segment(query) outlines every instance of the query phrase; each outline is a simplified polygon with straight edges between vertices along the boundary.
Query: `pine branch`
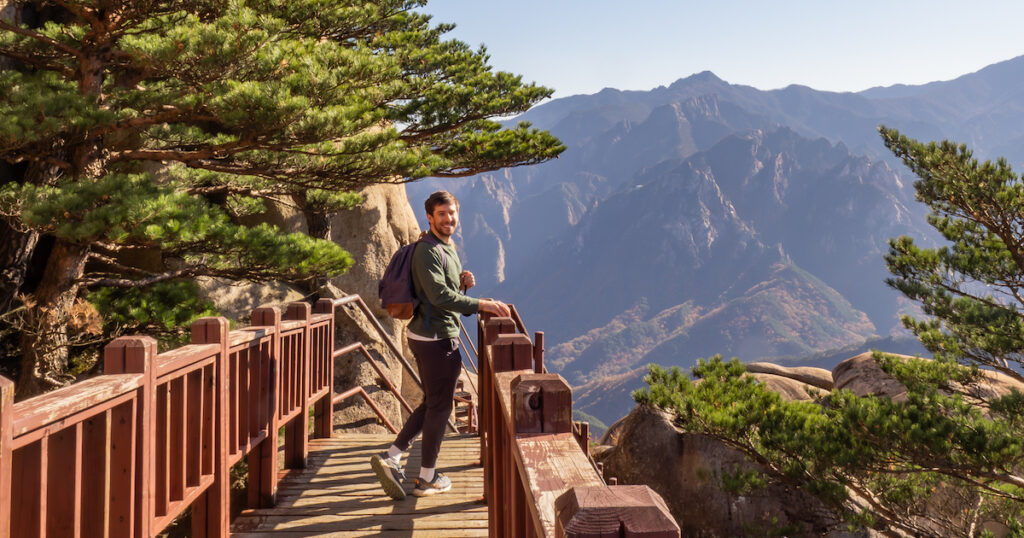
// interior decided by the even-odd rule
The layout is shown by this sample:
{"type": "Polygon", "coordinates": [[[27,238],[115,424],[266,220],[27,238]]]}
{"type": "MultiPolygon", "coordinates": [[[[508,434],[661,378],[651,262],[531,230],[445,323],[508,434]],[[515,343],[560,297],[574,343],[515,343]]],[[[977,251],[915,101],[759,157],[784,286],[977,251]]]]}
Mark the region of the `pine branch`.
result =
{"type": "Polygon", "coordinates": [[[48,45],[76,58],[80,61],[83,61],[85,57],[83,52],[42,34],[11,24],[0,18],[0,30],[6,30],[13,33],[24,36],[48,45]]]}

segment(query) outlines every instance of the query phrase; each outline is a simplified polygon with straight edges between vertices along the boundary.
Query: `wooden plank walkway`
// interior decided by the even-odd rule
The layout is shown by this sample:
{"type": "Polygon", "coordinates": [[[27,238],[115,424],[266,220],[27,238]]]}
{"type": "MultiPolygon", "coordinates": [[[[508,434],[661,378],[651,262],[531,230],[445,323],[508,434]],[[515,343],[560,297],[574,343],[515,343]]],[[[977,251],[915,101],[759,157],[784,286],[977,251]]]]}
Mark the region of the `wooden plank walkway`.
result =
{"type": "Polygon", "coordinates": [[[448,475],[454,484],[452,490],[435,496],[419,498],[411,495],[413,479],[419,472],[420,463],[419,444],[415,443],[406,461],[406,487],[409,494],[405,500],[395,501],[386,496],[369,464],[371,455],[387,449],[394,435],[337,434],[336,439],[311,439],[307,470],[290,473],[279,485],[278,504],[275,508],[244,511],[232,524],[232,536],[244,538],[318,536],[342,537],[371,536],[398,537],[487,537],[487,506],[482,503],[483,487],[483,471],[479,464],[480,440],[475,434],[448,435],[443,442],[437,465],[438,470],[448,475]]]}

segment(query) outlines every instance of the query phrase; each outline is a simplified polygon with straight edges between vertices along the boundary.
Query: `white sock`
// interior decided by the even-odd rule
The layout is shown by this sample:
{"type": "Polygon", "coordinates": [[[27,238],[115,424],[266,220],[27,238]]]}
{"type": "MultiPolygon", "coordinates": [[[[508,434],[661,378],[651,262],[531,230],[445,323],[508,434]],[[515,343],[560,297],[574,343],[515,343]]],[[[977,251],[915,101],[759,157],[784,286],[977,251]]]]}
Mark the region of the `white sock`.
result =
{"type": "Polygon", "coordinates": [[[401,457],[403,452],[398,448],[394,445],[391,445],[387,451],[388,459],[393,460],[396,464],[400,463],[401,457]]]}
{"type": "Polygon", "coordinates": [[[433,480],[435,475],[435,468],[421,467],[419,478],[424,481],[429,482],[433,480]]]}

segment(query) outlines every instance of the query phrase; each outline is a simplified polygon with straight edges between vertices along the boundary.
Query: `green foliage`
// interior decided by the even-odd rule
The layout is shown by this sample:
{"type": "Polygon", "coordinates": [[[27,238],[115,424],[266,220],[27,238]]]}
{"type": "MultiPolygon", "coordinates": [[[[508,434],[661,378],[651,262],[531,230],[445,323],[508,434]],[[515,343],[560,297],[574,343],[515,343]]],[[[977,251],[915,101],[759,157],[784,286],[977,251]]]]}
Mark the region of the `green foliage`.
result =
{"type": "Polygon", "coordinates": [[[103,316],[105,334],[112,335],[141,332],[157,336],[162,348],[167,348],[188,343],[188,328],[193,321],[201,317],[218,315],[213,304],[200,298],[198,286],[192,281],[158,283],[150,287],[125,290],[113,288],[101,288],[88,294],[87,298],[103,316]]]}
{"type": "Polygon", "coordinates": [[[933,318],[926,320],[904,319],[904,324],[917,335],[925,346],[937,355],[991,368],[1023,381],[1024,317],[1021,312],[1024,300],[1019,293],[1024,277],[1024,185],[1004,159],[979,163],[965,146],[948,142],[923,144],[912,140],[891,129],[881,128],[883,142],[921,178],[915,184],[918,199],[930,207],[929,221],[951,244],[935,248],[921,248],[908,236],[892,240],[886,261],[893,276],[888,283],[922,305],[924,312],[933,318]]]}
{"type": "MultiPolygon", "coordinates": [[[[888,283],[919,303],[930,320],[903,319],[905,324],[935,356],[934,360],[912,359],[874,353],[880,367],[907,388],[899,398],[859,396],[841,389],[807,402],[787,402],[746,375],[739,361],[701,360],[692,373],[700,382],[694,382],[676,368],[668,370],[652,365],[646,379],[650,386],[633,394],[638,402],[673,410],[682,428],[708,435],[746,454],[768,478],[798,487],[841,514],[850,525],[920,536],[968,535],[983,521],[1002,523],[1019,537],[1024,524],[1024,396],[1019,390],[992,391],[990,379],[998,374],[1011,381],[1023,382],[1024,332],[1024,298],[1019,291],[1024,283],[1024,184],[1003,160],[979,163],[964,146],[948,142],[922,144],[882,127],[883,141],[921,178],[915,183],[918,199],[930,207],[929,221],[950,244],[924,249],[907,237],[892,239],[886,261],[893,276],[888,283]]],[[[758,474],[739,473],[722,481],[737,492],[760,483],[758,474]]]]}
{"type": "Polygon", "coordinates": [[[429,16],[416,12],[424,0],[189,0],[178,2],[85,0],[49,6],[50,20],[33,27],[0,21],[0,59],[15,67],[0,72],[0,161],[17,167],[17,175],[0,182],[0,212],[17,232],[47,235],[72,248],[55,249],[48,266],[85,267],[83,275],[56,271],[37,287],[47,303],[38,308],[55,308],[84,287],[128,290],[205,275],[242,279],[316,280],[343,272],[354,262],[338,245],[266,226],[246,227],[238,222],[265,210],[268,200],[295,206],[316,221],[360,202],[359,189],[374,183],[400,183],[430,176],[453,177],[549,160],[565,149],[554,136],[524,124],[505,129],[495,120],[525,111],[552,92],[512,74],[491,70],[486,52],[443,37],[453,27],[432,24],[429,16]],[[156,253],[158,263],[142,263],[131,253],[156,253]],[[66,256],[88,257],[86,265],[66,256]]]}
{"type": "MultiPolygon", "coordinates": [[[[963,530],[969,519],[953,517],[946,520],[928,511],[925,506],[935,495],[959,495],[962,506],[972,506],[980,494],[993,506],[1019,491],[1014,475],[1024,451],[1023,430],[983,415],[978,408],[965,402],[961,394],[943,394],[938,387],[919,380],[908,391],[905,402],[879,397],[858,397],[847,391],[836,391],[815,401],[789,402],[745,374],[745,366],[736,359],[727,362],[718,357],[699,361],[692,373],[701,381],[693,382],[677,368],[665,369],[652,364],[646,380],[650,387],[633,393],[638,402],[674,411],[678,424],[686,430],[711,436],[740,451],[760,465],[760,472],[750,470],[717,477],[723,489],[737,494],[764,486],[766,477],[801,488],[844,516],[847,521],[926,535],[945,535],[963,530]]],[[[928,367],[929,360],[909,360],[907,372],[928,367]]],[[[1005,398],[1019,401],[1019,393],[1005,398]]],[[[986,515],[998,518],[994,509],[986,515]]],[[[1018,494],[1015,502],[1024,502],[1018,494]]]]}

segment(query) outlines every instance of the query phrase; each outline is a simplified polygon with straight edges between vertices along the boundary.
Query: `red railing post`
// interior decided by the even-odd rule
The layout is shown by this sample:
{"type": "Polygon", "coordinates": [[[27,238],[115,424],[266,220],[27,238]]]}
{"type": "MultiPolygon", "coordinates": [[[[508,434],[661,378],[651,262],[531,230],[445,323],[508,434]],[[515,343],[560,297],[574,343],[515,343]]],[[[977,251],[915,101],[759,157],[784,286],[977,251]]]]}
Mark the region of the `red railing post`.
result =
{"type": "Polygon", "coordinates": [[[328,325],[326,341],[327,351],[326,370],[324,374],[328,381],[328,394],[317,402],[314,412],[314,438],[331,438],[333,430],[333,406],[332,402],[334,397],[334,351],[336,318],[334,316],[335,309],[333,299],[320,299],[315,306],[315,314],[331,314],[332,320],[328,325]]]}
{"type": "MultiPolygon", "coordinates": [[[[491,345],[500,334],[514,334],[517,328],[511,317],[497,317],[481,312],[478,327],[478,386],[479,404],[478,413],[480,418],[479,433],[481,444],[481,462],[484,468],[485,486],[484,496],[489,505],[494,497],[494,485],[492,441],[500,412],[495,415],[496,393],[493,384],[493,355],[491,345]]],[[[495,535],[493,526],[490,535],[495,535]]]]}
{"type": "MultiPolygon", "coordinates": [[[[520,508],[517,504],[516,471],[511,445],[515,436],[510,417],[508,421],[503,413],[498,391],[507,391],[509,387],[504,385],[506,381],[501,385],[493,381],[489,405],[493,410],[491,414],[493,427],[490,432],[489,447],[495,480],[500,487],[493,488],[493,503],[489,503],[489,514],[493,516],[501,536],[519,536],[518,522],[515,517],[520,508]]],[[[496,374],[516,370],[532,370],[533,349],[529,338],[524,334],[492,332],[493,337],[489,338],[490,344],[490,363],[488,367],[492,381],[497,379],[496,374]]],[[[490,330],[494,326],[511,331],[515,331],[515,324],[507,324],[501,320],[509,318],[494,318],[487,323],[490,330]]]]}
{"type": "Polygon", "coordinates": [[[536,331],[534,338],[534,351],[533,355],[534,361],[534,369],[535,373],[545,373],[544,358],[544,331],[536,331]]]}
{"type": "Polygon", "coordinates": [[[279,389],[278,378],[280,370],[279,360],[281,355],[280,325],[282,317],[280,309],[276,307],[262,307],[254,310],[251,315],[251,327],[265,327],[274,332],[268,349],[261,349],[259,354],[268,353],[269,366],[266,370],[268,388],[264,401],[259,402],[268,416],[267,437],[251,451],[248,457],[248,506],[252,508],[271,508],[276,502],[276,493],[278,478],[278,452],[277,448],[279,436],[279,389]]]}
{"type": "Polygon", "coordinates": [[[556,526],[556,538],[598,538],[641,536],[648,538],[679,538],[680,529],[672,517],[663,499],[647,486],[597,486],[593,487],[573,487],[555,500],[556,526]]]}
{"type": "Polygon", "coordinates": [[[558,374],[549,373],[547,374],[523,374],[514,379],[510,386],[514,429],[516,433],[572,433],[572,392],[567,382],[558,374]]]}
{"type": "Polygon", "coordinates": [[[156,434],[153,420],[156,401],[154,367],[153,362],[157,352],[157,341],[151,337],[145,336],[128,336],[117,338],[104,348],[104,374],[140,373],[145,375],[138,390],[136,412],[136,474],[134,486],[135,496],[134,531],[137,536],[149,536],[154,517],[152,500],[154,483],[153,465],[156,434]]]}
{"type": "Polygon", "coordinates": [[[230,517],[230,487],[229,450],[228,446],[230,417],[229,392],[230,387],[229,364],[229,322],[224,317],[209,317],[196,320],[191,327],[191,339],[193,344],[219,344],[221,348],[215,362],[215,397],[216,403],[214,407],[214,482],[193,504],[192,517],[192,537],[227,537],[229,533],[230,517]]]}
{"type": "Polygon", "coordinates": [[[10,538],[10,532],[12,493],[12,461],[13,453],[12,412],[14,389],[14,382],[0,375],[0,538],[10,538]]]}
{"type": "Polygon", "coordinates": [[[305,468],[308,451],[309,415],[310,351],[310,327],[311,307],[308,303],[296,302],[287,305],[287,309],[283,317],[284,321],[304,321],[304,326],[302,332],[299,366],[299,383],[297,387],[301,411],[298,416],[286,425],[285,436],[285,467],[292,469],[305,468]]]}
{"type": "Polygon", "coordinates": [[[532,344],[528,336],[521,334],[500,334],[492,342],[492,354],[493,368],[495,372],[518,370],[532,370],[532,344]]]}

